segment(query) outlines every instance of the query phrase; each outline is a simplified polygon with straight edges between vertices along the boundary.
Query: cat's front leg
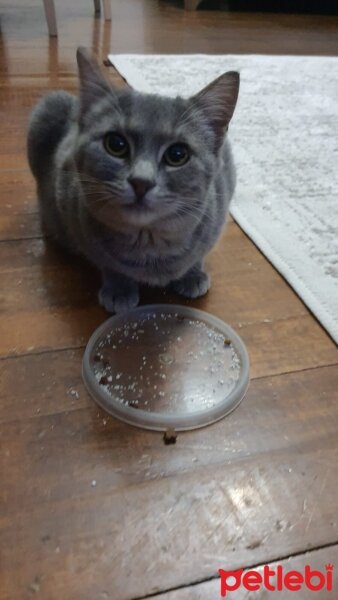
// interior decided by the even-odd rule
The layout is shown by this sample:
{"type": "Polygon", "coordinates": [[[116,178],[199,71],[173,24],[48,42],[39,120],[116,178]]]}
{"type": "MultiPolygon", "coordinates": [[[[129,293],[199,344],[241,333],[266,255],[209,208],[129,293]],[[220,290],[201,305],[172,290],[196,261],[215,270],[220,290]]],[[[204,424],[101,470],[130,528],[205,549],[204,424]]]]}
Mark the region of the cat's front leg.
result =
{"type": "Polygon", "coordinates": [[[134,281],[121,274],[116,273],[105,269],[102,273],[102,286],[99,292],[99,304],[104,307],[107,312],[116,313],[120,313],[136,307],[139,302],[139,291],[138,284],[134,281]]]}
{"type": "Polygon", "coordinates": [[[203,269],[202,263],[200,262],[193,267],[181,278],[172,282],[170,286],[175,292],[187,298],[194,299],[202,296],[206,294],[210,287],[210,279],[207,273],[203,269]]]}

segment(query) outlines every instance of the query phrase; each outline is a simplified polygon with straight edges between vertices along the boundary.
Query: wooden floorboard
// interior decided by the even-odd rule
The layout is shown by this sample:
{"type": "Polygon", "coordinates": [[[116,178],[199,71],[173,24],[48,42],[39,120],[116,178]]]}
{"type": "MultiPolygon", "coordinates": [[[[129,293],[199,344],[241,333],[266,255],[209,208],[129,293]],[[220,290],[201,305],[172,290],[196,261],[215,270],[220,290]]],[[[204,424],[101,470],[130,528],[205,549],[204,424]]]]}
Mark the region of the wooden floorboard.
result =
{"type": "MultiPolygon", "coordinates": [[[[75,48],[86,44],[101,60],[110,52],[179,53],[192,52],[338,55],[337,18],[294,15],[232,14],[222,11],[185,12],[179,0],[113,0],[111,24],[94,18],[92,1],[56,1],[60,38],[48,40],[41,0],[3,1],[0,62],[0,462],[0,600],[105,600],[128,600],[151,596],[163,600],[216,600],[219,596],[218,568],[235,569],[282,561],[286,569],[302,569],[306,563],[323,571],[325,564],[337,562],[338,351],[335,344],[280,275],[232,220],[207,262],[213,283],[209,296],[191,303],[229,322],[241,334],[250,352],[252,380],[245,400],[229,417],[205,429],[178,435],[177,445],[165,446],[160,434],[134,429],[111,418],[91,401],[81,380],[81,360],[88,337],[107,315],[97,304],[98,274],[82,261],[67,255],[41,237],[34,181],[27,166],[25,138],[30,110],[38,99],[51,88],[77,92],[75,48]]],[[[142,302],[185,302],[160,290],[142,290],[142,302]]],[[[106,76],[121,86],[121,78],[110,68],[106,68],[106,76]]],[[[235,599],[249,598],[238,591],[235,599]]],[[[320,600],[335,596],[322,593],[320,600]]],[[[300,600],[309,596],[297,591],[300,600]]],[[[269,598],[263,591],[259,600],[269,598]]],[[[277,597],[288,600],[291,594],[277,597]]]]}

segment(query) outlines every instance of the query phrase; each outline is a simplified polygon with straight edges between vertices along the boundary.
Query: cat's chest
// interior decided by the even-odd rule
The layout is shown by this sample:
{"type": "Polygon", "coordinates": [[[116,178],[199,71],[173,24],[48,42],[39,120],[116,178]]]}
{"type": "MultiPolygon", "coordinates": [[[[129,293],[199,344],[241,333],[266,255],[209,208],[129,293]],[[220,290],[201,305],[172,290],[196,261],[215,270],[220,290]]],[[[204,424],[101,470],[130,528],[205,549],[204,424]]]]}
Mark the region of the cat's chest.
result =
{"type": "Polygon", "coordinates": [[[141,229],[126,235],[117,234],[112,236],[108,239],[100,239],[99,244],[106,257],[125,265],[130,264],[144,266],[166,261],[181,252],[182,244],[178,238],[174,239],[170,236],[150,229],[141,229]]]}
{"type": "Polygon", "coordinates": [[[141,229],[133,236],[131,238],[129,246],[133,251],[147,255],[154,255],[156,256],[165,255],[172,252],[179,240],[174,238],[175,237],[155,230],[145,229],[141,229]]]}
{"type": "Polygon", "coordinates": [[[200,248],[193,244],[190,236],[178,235],[177,230],[165,236],[165,232],[159,232],[147,229],[141,229],[136,232],[132,232],[128,235],[106,231],[104,236],[92,238],[87,250],[93,262],[101,269],[109,269],[117,271],[142,283],[147,283],[151,285],[167,285],[170,281],[179,277],[191,267],[194,262],[199,259],[200,248]]]}
{"type": "Polygon", "coordinates": [[[106,245],[106,250],[116,256],[116,254],[121,254],[136,257],[140,259],[143,258],[144,260],[148,257],[154,257],[158,258],[162,256],[166,256],[174,251],[177,244],[179,244],[179,240],[160,232],[144,228],[130,234],[113,236],[111,240],[106,245]]]}

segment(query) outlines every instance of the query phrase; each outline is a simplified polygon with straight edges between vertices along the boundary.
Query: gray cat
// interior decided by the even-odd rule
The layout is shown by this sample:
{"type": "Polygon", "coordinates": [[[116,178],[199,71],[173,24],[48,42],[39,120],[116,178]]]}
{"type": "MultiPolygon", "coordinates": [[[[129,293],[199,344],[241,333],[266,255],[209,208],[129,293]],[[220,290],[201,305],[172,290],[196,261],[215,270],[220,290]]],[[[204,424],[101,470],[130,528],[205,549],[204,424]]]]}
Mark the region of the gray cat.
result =
{"type": "Polygon", "coordinates": [[[203,269],[203,260],[220,235],[235,186],[235,172],[226,132],[236,104],[239,86],[239,75],[235,72],[225,73],[192,98],[171,98],[137,92],[131,89],[115,89],[103,77],[98,66],[82,48],[77,53],[80,81],[80,100],[65,92],[52,92],[41,100],[32,113],[28,135],[28,156],[31,169],[37,181],[42,224],[45,232],[71,250],[81,254],[100,269],[103,281],[98,300],[109,312],[119,312],[136,306],[139,301],[139,284],[169,286],[184,297],[195,298],[203,295],[209,290],[209,278],[203,269]]]}

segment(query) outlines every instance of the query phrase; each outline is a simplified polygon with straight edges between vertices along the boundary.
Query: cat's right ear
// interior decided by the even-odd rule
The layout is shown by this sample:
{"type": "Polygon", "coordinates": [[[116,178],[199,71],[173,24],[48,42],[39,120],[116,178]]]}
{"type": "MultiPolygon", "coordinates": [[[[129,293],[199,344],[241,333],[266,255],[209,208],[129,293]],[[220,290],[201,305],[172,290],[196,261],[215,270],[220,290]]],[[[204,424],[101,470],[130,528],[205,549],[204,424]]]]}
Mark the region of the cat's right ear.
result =
{"type": "Polygon", "coordinates": [[[80,85],[80,115],[84,116],[91,107],[95,103],[107,94],[111,95],[112,91],[112,88],[105,79],[100,70],[98,63],[93,59],[85,48],[79,47],[77,50],[77,61],[79,73],[80,85]]]}

